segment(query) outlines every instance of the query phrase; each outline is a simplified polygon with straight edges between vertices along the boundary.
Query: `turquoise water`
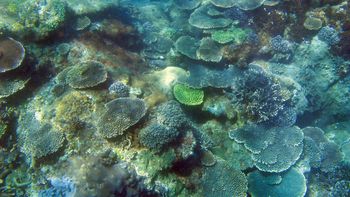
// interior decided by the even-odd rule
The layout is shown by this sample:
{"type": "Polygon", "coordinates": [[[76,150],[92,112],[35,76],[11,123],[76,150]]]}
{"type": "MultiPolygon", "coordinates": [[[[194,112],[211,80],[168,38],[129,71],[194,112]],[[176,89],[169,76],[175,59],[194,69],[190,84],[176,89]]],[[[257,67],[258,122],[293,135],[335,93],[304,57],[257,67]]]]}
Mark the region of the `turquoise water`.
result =
{"type": "Polygon", "coordinates": [[[0,196],[38,197],[131,197],[176,196],[185,197],[238,197],[242,196],[263,197],[345,197],[350,196],[350,15],[348,1],[288,0],[118,0],[0,0],[0,196]]]}

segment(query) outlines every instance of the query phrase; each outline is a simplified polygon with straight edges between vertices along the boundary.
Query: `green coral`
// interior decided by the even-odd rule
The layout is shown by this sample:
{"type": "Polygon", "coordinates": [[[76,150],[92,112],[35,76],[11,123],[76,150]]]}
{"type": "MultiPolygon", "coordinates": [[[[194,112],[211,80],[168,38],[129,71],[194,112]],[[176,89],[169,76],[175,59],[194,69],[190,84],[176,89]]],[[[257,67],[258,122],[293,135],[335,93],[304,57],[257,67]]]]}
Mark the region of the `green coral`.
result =
{"type": "Polygon", "coordinates": [[[176,99],[181,103],[185,105],[191,105],[189,106],[199,105],[203,102],[204,96],[204,91],[200,89],[198,89],[192,88],[186,85],[178,83],[178,84],[175,85],[173,89],[173,93],[176,99]]]}
{"type": "Polygon", "coordinates": [[[225,44],[231,42],[236,43],[234,44],[239,44],[243,43],[246,39],[250,31],[249,29],[244,29],[236,27],[232,26],[234,27],[232,27],[228,29],[215,31],[211,34],[211,38],[215,41],[221,44],[225,44]]]}

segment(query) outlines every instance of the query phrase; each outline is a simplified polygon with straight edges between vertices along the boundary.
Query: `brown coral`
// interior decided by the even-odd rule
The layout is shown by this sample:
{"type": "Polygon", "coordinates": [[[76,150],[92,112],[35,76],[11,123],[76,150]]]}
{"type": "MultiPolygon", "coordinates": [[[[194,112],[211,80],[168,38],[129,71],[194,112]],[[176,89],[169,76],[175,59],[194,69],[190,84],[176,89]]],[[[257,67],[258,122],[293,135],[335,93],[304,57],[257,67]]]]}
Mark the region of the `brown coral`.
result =
{"type": "Polygon", "coordinates": [[[25,50],[22,44],[19,42],[11,38],[6,38],[0,41],[0,73],[3,73],[16,68],[20,66],[24,58],[25,54],[25,50]]]}

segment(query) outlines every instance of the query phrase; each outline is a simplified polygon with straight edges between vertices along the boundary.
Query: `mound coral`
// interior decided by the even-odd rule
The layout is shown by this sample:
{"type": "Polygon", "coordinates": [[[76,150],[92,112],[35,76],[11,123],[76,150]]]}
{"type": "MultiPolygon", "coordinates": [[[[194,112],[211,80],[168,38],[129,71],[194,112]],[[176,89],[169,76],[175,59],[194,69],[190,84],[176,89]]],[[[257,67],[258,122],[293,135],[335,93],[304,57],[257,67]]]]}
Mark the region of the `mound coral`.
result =
{"type": "Polygon", "coordinates": [[[200,89],[195,89],[183,84],[181,84],[179,83],[175,85],[173,89],[173,93],[176,99],[181,103],[185,105],[193,106],[196,105],[200,105],[203,101],[204,95],[204,91],[200,89]]]}
{"type": "Polygon", "coordinates": [[[98,85],[106,81],[107,79],[107,72],[103,64],[99,62],[95,61],[86,61],[74,66],[67,72],[66,81],[71,87],[79,89],[93,87],[98,85]]]}
{"type": "Polygon", "coordinates": [[[162,149],[165,146],[176,139],[179,135],[179,131],[178,130],[174,128],[170,128],[160,124],[151,124],[145,128],[140,131],[139,135],[140,143],[149,148],[157,151],[162,149]]]}
{"type": "Polygon", "coordinates": [[[11,38],[6,38],[1,40],[0,41],[0,73],[3,73],[16,68],[20,66],[25,56],[25,50],[22,44],[19,42],[11,38]]]}
{"type": "Polygon", "coordinates": [[[130,92],[130,87],[119,81],[116,81],[114,82],[110,85],[108,89],[110,94],[115,94],[119,97],[128,97],[130,92]]]}
{"type": "Polygon", "coordinates": [[[99,119],[97,124],[98,130],[101,135],[106,138],[111,138],[123,135],[125,130],[139,122],[142,117],[146,114],[147,108],[144,101],[140,99],[126,98],[119,98],[109,102],[105,105],[105,109],[103,113],[99,119]]]}
{"type": "Polygon", "coordinates": [[[293,50],[293,44],[287,40],[286,40],[281,36],[279,35],[272,38],[271,37],[270,44],[271,48],[276,52],[283,53],[291,53],[293,50]]]}
{"type": "Polygon", "coordinates": [[[170,101],[157,106],[155,112],[151,114],[152,120],[151,118],[151,123],[140,131],[139,136],[141,144],[157,152],[161,151],[167,145],[178,137],[183,128],[189,123],[186,117],[179,104],[175,101],[170,101]]]}
{"type": "Polygon", "coordinates": [[[337,31],[333,28],[329,26],[324,26],[326,27],[322,27],[318,33],[317,36],[320,40],[325,42],[329,45],[335,45],[339,43],[340,41],[340,37],[338,31],[337,31]]]}
{"type": "Polygon", "coordinates": [[[186,116],[181,108],[180,104],[177,102],[173,100],[166,102],[158,106],[157,107],[154,114],[151,115],[155,120],[156,123],[163,125],[169,128],[174,128],[179,130],[188,124],[188,121],[186,116]]]}

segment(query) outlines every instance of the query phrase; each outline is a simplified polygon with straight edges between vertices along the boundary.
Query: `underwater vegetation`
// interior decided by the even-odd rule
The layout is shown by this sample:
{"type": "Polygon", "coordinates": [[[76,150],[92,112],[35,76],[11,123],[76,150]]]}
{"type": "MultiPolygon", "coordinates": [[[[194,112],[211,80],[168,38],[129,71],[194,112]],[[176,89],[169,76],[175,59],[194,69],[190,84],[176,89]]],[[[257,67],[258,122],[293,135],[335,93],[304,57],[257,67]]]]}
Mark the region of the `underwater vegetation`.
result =
{"type": "Polygon", "coordinates": [[[0,5],[0,196],[35,197],[238,197],[346,197],[350,195],[350,5],[346,0],[161,0],[1,0],[0,5]]]}

